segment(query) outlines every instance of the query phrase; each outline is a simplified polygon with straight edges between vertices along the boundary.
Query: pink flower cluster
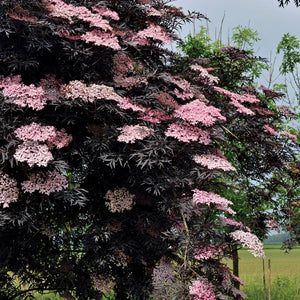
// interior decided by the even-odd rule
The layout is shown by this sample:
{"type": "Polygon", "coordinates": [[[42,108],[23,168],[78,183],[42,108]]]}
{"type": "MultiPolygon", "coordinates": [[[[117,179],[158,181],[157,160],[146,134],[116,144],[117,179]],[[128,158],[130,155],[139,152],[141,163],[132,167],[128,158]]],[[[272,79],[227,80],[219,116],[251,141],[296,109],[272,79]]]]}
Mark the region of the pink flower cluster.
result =
{"type": "Polygon", "coordinates": [[[118,141],[121,142],[129,143],[133,143],[137,140],[142,140],[154,132],[154,130],[145,126],[135,125],[127,125],[125,126],[117,129],[121,130],[121,134],[118,137],[118,141]]]}
{"type": "Polygon", "coordinates": [[[204,154],[202,155],[195,155],[193,158],[195,162],[202,165],[203,166],[208,168],[209,169],[221,169],[225,171],[236,171],[236,170],[229,161],[225,158],[220,157],[215,155],[208,154],[204,154]]]}
{"type": "Polygon", "coordinates": [[[113,288],[115,285],[115,283],[111,280],[110,279],[103,276],[98,276],[94,274],[91,277],[93,284],[95,290],[100,291],[106,293],[110,293],[113,288]]]}
{"type": "Polygon", "coordinates": [[[142,116],[137,119],[140,119],[150,123],[157,124],[162,123],[160,122],[168,120],[173,119],[162,111],[147,109],[142,116]]]}
{"type": "Polygon", "coordinates": [[[129,89],[133,87],[139,86],[139,85],[143,84],[147,85],[148,83],[147,79],[145,76],[141,76],[137,75],[138,76],[131,76],[127,77],[119,76],[114,76],[114,81],[118,87],[119,86],[129,89]]]}
{"type": "Polygon", "coordinates": [[[215,84],[219,82],[219,78],[208,73],[208,69],[204,68],[201,66],[197,64],[190,66],[191,70],[195,71],[200,73],[200,77],[208,84],[215,84]]]}
{"type": "Polygon", "coordinates": [[[236,107],[238,112],[243,113],[249,115],[255,115],[255,113],[251,110],[247,108],[239,102],[236,100],[231,100],[229,103],[236,107]]]}
{"type": "Polygon", "coordinates": [[[163,15],[164,14],[160,11],[152,7],[146,7],[146,9],[149,17],[150,16],[158,16],[158,17],[163,15]]]}
{"type": "Polygon", "coordinates": [[[178,76],[173,76],[169,74],[166,74],[166,77],[163,77],[166,81],[171,83],[175,85],[181,89],[179,91],[176,87],[174,90],[175,96],[183,100],[190,99],[194,97],[194,94],[190,84],[187,80],[183,79],[178,76]]]}
{"type": "Polygon", "coordinates": [[[255,115],[255,113],[240,103],[246,102],[249,103],[256,103],[261,101],[254,95],[248,94],[246,94],[240,95],[226,90],[222,88],[218,87],[214,87],[215,90],[226,97],[232,100],[229,103],[236,107],[238,112],[250,115],[255,115]]]}
{"type": "Polygon", "coordinates": [[[3,204],[3,208],[9,207],[10,202],[16,202],[18,199],[19,191],[16,180],[15,180],[11,178],[6,174],[2,174],[4,173],[0,170],[0,204],[3,204]]]}
{"type": "Polygon", "coordinates": [[[47,144],[52,149],[55,145],[59,149],[68,146],[72,140],[72,136],[66,133],[65,129],[58,131],[52,126],[43,126],[34,122],[33,123],[21,127],[15,130],[16,137],[26,142],[26,141],[39,142],[43,142],[47,144]]]}
{"type": "Polygon", "coordinates": [[[92,10],[96,12],[102,16],[107,18],[111,18],[111,19],[116,21],[120,20],[118,13],[109,9],[105,7],[92,7],[92,10]]]}
{"type": "Polygon", "coordinates": [[[265,132],[269,133],[273,135],[278,136],[279,134],[279,133],[269,126],[268,125],[264,125],[263,127],[265,132]]]}
{"type": "Polygon", "coordinates": [[[122,52],[118,52],[114,55],[113,60],[113,66],[112,70],[115,75],[118,76],[126,76],[128,72],[132,72],[134,69],[133,61],[124,53],[122,52]]]}
{"type": "Polygon", "coordinates": [[[290,133],[286,131],[282,131],[281,134],[286,136],[290,139],[294,141],[296,144],[297,142],[297,136],[290,133]]]}
{"type": "Polygon", "coordinates": [[[217,120],[218,119],[222,120],[226,120],[226,118],[220,114],[220,109],[216,108],[213,106],[208,106],[204,103],[198,100],[195,100],[187,104],[181,106],[177,109],[175,111],[175,116],[180,118],[188,122],[193,125],[195,125],[199,123],[201,123],[206,126],[210,126],[214,124],[217,120]]]}
{"type": "Polygon", "coordinates": [[[241,222],[236,221],[230,218],[220,217],[221,222],[222,220],[222,225],[225,226],[233,226],[239,228],[240,230],[245,229],[249,232],[251,231],[249,227],[246,226],[241,222]]]}
{"type": "Polygon", "coordinates": [[[267,110],[265,110],[257,106],[253,106],[255,105],[251,106],[251,108],[255,110],[255,112],[256,110],[258,114],[263,115],[276,115],[272,112],[267,110]]]}
{"type": "Polygon", "coordinates": [[[194,94],[191,92],[181,92],[176,88],[175,87],[174,93],[176,96],[176,97],[181,99],[184,100],[190,99],[194,97],[194,94]]]}
{"type": "Polygon", "coordinates": [[[19,128],[15,130],[15,133],[16,137],[24,141],[26,141],[45,142],[51,138],[55,137],[56,133],[55,127],[51,126],[41,126],[41,125],[34,122],[29,125],[26,125],[19,128]]]}
{"type": "Polygon", "coordinates": [[[88,86],[82,82],[77,80],[73,81],[70,81],[68,85],[65,85],[62,89],[62,93],[66,96],[64,97],[70,98],[74,100],[78,98],[80,98],[85,102],[93,102],[97,99],[99,99],[114,100],[118,102],[122,102],[123,98],[116,93],[114,91],[113,87],[111,87],[104,85],[92,84],[88,86]]]}
{"type": "Polygon", "coordinates": [[[45,94],[44,92],[45,99],[46,97],[48,101],[53,102],[62,97],[60,90],[62,83],[61,81],[56,79],[54,75],[52,75],[48,74],[44,79],[41,79],[40,84],[40,85],[44,90],[45,94]]]}
{"type": "Polygon", "coordinates": [[[231,233],[230,232],[231,237],[236,241],[240,242],[243,246],[243,247],[247,247],[249,248],[249,252],[253,254],[255,257],[259,257],[264,258],[265,256],[263,249],[263,245],[261,241],[253,234],[249,232],[245,232],[241,230],[237,230],[231,233]]]}
{"type": "Polygon", "coordinates": [[[28,86],[20,82],[21,80],[20,76],[15,76],[13,77],[8,77],[4,78],[4,77],[0,78],[0,88],[3,88],[2,93],[4,97],[11,98],[13,99],[14,103],[21,107],[25,107],[27,106],[37,111],[43,109],[46,104],[47,100],[44,89],[41,87],[36,87],[32,84],[28,86]]]}
{"type": "Polygon", "coordinates": [[[180,141],[185,142],[197,141],[202,144],[207,145],[209,145],[211,142],[210,136],[208,132],[201,129],[197,127],[186,124],[178,124],[174,123],[169,125],[167,130],[165,133],[166,136],[175,138],[180,141]]]}
{"type": "Polygon", "coordinates": [[[247,94],[242,95],[234,93],[219,87],[214,87],[215,90],[226,97],[230,98],[231,100],[235,100],[240,102],[243,103],[243,102],[254,103],[260,102],[260,101],[255,95],[247,94]]]}
{"type": "Polygon", "coordinates": [[[59,149],[67,146],[72,140],[72,136],[66,133],[65,129],[58,131],[52,126],[43,126],[39,124],[33,122],[33,123],[21,127],[15,130],[16,137],[24,141],[16,150],[14,157],[17,161],[22,162],[27,162],[30,167],[34,165],[43,166],[47,166],[48,162],[54,159],[49,149],[55,146],[59,149]]]}
{"type": "Polygon", "coordinates": [[[94,30],[90,31],[85,33],[86,34],[81,35],[81,39],[87,43],[93,43],[97,46],[105,46],[111,48],[115,50],[120,50],[121,48],[120,44],[119,46],[118,38],[114,35],[110,33],[103,32],[98,30],[94,30]]]}
{"type": "Polygon", "coordinates": [[[274,217],[275,216],[270,213],[268,213],[267,217],[265,221],[265,222],[270,228],[278,233],[280,233],[280,226],[274,217]]]}
{"type": "Polygon", "coordinates": [[[170,44],[172,42],[172,38],[171,38],[169,33],[165,32],[159,25],[150,24],[152,25],[149,26],[145,29],[137,33],[137,37],[144,39],[147,38],[147,39],[150,38],[154,40],[158,40],[164,43],[170,44]]]}
{"type": "Polygon", "coordinates": [[[211,285],[205,280],[203,279],[198,279],[192,282],[192,286],[190,286],[189,293],[190,295],[194,295],[193,300],[216,300],[216,297],[211,285]]]}
{"type": "Polygon", "coordinates": [[[53,160],[53,158],[52,154],[49,150],[48,146],[43,144],[39,144],[35,142],[24,142],[23,144],[19,145],[15,152],[14,157],[17,161],[22,162],[27,162],[27,163],[31,168],[35,165],[40,166],[47,166],[49,161],[53,160]]]}
{"type": "Polygon", "coordinates": [[[111,213],[122,212],[125,210],[130,210],[132,209],[134,205],[134,201],[133,200],[136,196],[132,194],[125,188],[120,188],[122,189],[115,189],[114,191],[108,190],[104,198],[108,200],[105,204],[111,213]]]}
{"type": "Polygon", "coordinates": [[[59,149],[60,149],[69,145],[73,138],[70,134],[69,136],[64,128],[60,130],[62,131],[56,131],[55,136],[50,138],[47,140],[47,144],[50,149],[54,147],[54,146],[59,149]]]}
{"type": "Polygon", "coordinates": [[[290,109],[288,106],[282,105],[283,106],[278,106],[279,111],[282,115],[286,117],[286,118],[295,119],[295,115],[290,109]]]}
{"type": "Polygon", "coordinates": [[[65,176],[61,174],[56,171],[52,172],[49,172],[45,173],[41,172],[36,174],[32,174],[29,176],[29,180],[25,181],[22,182],[22,188],[24,192],[33,193],[36,191],[40,192],[38,193],[49,195],[54,192],[59,192],[68,187],[68,182],[65,176]]]}
{"type": "Polygon", "coordinates": [[[145,112],[146,110],[147,109],[143,107],[138,105],[133,104],[132,100],[130,98],[126,97],[121,100],[123,101],[118,102],[117,106],[125,110],[131,109],[132,111],[137,112],[145,112]]]}
{"type": "Polygon", "coordinates": [[[152,276],[152,284],[154,288],[154,290],[158,290],[163,286],[171,286],[175,277],[174,272],[174,268],[171,263],[167,262],[163,257],[160,261],[159,265],[156,266],[153,271],[152,276]]]}
{"type": "Polygon", "coordinates": [[[208,245],[201,248],[195,248],[194,251],[194,258],[198,260],[207,260],[214,257],[223,255],[223,253],[224,253],[222,249],[214,245],[208,245]]]}
{"type": "Polygon", "coordinates": [[[84,6],[74,6],[70,4],[67,4],[61,0],[44,0],[47,6],[47,8],[50,12],[50,16],[60,18],[67,19],[72,25],[73,21],[73,18],[76,18],[86,22],[90,23],[90,25],[101,29],[106,31],[112,29],[107,20],[103,19],[101,13],[101,9],[94,8],[92,9],[98,13],[93,13],[88,9],[84,6]]]}
{"type": "Polygon", "coordinates": [[[180,106],[179,105],[174,99],[172,96],[164,92],[159,92],[155,97],[161,104],[165,106],[169,106],[175,109],[176,109],[180,106]]]}
{"type": "Polygon", "coordinates": [[[197,189],[193,190],[193,203],[197,205],[198,204],[204,204],[209,206],[213,205],[218,209],[222,211],[226,212],[230,214],[235,214],[237,213],[227,206],[234,204],[230,201],[216,194],[211,192],[201,191],[197,189]]]}

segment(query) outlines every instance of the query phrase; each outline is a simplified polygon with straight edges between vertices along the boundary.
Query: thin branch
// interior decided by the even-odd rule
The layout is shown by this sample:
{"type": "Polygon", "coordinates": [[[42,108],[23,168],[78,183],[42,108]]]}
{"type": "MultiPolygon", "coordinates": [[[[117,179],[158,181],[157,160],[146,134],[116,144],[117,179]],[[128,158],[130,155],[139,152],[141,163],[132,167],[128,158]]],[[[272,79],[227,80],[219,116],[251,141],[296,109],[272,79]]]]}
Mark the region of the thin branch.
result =
{"type": "Polygon", "coordinates": [[[180,213],[182,217],[184,224],[185,229],[187,237],[187,241],[185,249],[184,258],[184,267],[186,270],[187,266],[187,256],[188,248],[190,241],[190,234],[188,226],[183,212],[181,208],[180,211],[180,213]]]}

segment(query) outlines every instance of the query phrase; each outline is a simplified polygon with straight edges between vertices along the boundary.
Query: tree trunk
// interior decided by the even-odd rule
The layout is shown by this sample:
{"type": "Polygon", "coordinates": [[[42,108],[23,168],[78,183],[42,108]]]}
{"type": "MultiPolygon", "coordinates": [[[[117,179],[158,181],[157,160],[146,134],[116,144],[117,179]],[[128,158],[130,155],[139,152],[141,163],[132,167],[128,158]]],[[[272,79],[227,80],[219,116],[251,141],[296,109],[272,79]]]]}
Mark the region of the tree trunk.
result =
{"type": "MultiPolygon", "coordinates": [[[[234,275],[238,277],[239,277],[239,261],[238,250],[236,245],[234,245],[233,248],[232,253],[233,269],[233,275],[234,275]]],[[[240,286],[239,282],[235,281],[234,282],[234,287],[238,289],[240,288],[240,286]]]]}

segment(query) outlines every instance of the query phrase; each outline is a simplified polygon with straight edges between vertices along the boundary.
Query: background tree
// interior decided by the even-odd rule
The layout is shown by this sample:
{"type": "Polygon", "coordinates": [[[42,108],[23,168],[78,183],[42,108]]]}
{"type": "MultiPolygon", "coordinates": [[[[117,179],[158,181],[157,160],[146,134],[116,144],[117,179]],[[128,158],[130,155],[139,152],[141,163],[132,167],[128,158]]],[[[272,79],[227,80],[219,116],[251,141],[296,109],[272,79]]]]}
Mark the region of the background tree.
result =
{"type": "MultiPolygon", "coordinates": [[[[239,213],[233,218],[237,221],[241,221],[252,229],[263,240],[271,228],[276,230],[284,228],[291,230],[291,219],[296,220],[297,209],[290,210],[292,202],[298,199],[298,186],[299,179],[297,167],[292,174],[290,166],[297,165],[298,158],[294,158],[290,163],[286,162],[286,169],[284,173],[276,167],[269,173],[266,169],[269,162],[257,158],[264,156],[261,151],[269,152],[271,156],[277,155],[276,149],[271,155],[269,146],[266,148],[253,144],[253,140],[244,139],[240,137],[243,131],[249,130],[250,126],[246,125],[247,129],[243,126],[240,118],[234,119],[227,126],[227,142],[225,148],[221,147],[222,151],[230,161],[234,161],[239,177],[225,178],[226,183],[234,186],[236,181],[240,182],[238,190],[228,189],[223,190],[222,194],[234,203],[234,209],[239,213]],[[258,174],[252,172],[261,168],[262,173],[258,174]],[[256,161],[260,161],[258,165],[253,165],[256,161]],[[289,211],[289,217],[285,214],[289,211]]],[[[207,31],[202,28],[193,38],[190,34],[186,40],[178,44],[178,48],[190,58],[208,58],[207,65],[218,78],[221,86],[225,86],[231,91],[239,93],[251,91],[255,93],[255,79],[259,78],[263,69],[268,69],[267,60],[255,57],[254,46],[255,42],[259,40],[258,33],[249,28],[238,26],[233,29],[231,42],[235,47],[230,46],[216,47],[217,43],[208,38],[207,31]]],[[[261,85],[260,89],[264,92],[260,96],[262,107],[258,108],[254,103],[252,108],[265,119],[272,119],[276,124],[277,128],[281,128],[283,135],[287,129],[293,133],[294,142],[298,142],[295,129],[282,125],[289,123],[294,114],[284,114],[284,109],[289,111],[288,107],[284,106],[276,107],[276,103],[282,98],[283,94],[275,92],[261,85]]],[[[297,56],[294,48],[289,47],[289,52],[293,51],[293,55],[284,57],[284,62],[289,62],[291,70],[295,70],[294,62],[297,56]]],[[[233,252],[233,264],[234,274],[238,276],[238,258],[237,247],[233,252]]],[[[277,135],[278,133],[265,126],[265,131],[277,135]]],[[[289,147],[294,147],[291,143],[289,147]]],[[[249,136],[252,133],[248,131],[249,136]]]]}
{"type": "Polygon", "coordinates": [[[227,190],[233,188],[235,166],[241,162],[251,180],[268,178],[275,168],[278,172],[285,171],[285,162],[293,160],[293,151],[285,136],[279,137],[270,126],[276,126],[276,115],[256,112],[265,111],[265,99],[252,90],[232,92],[218,84],[219,80],[196,60],[188,61],[163,48],[164,43],[170,43],[179,25],[200,14],[185,16],[180,10],[161,1],[63,1],[58,0],[0,2],[1,37],[0,56],[1,119],[0,236],[0,295],[5,299],[12,299],[38,291],[56,291],[68,298],[87,299],[99,299],[113,288],[117,299],[146,299],[152,294],[158,299],[202,299],[204,294],[208,299],[237,299],[246,295],[232,286],[232,282],[241,282],[221,261],[232,254],[232,249],[236,244],[248,246],[253,255],[263,257],[262,244],[245,225],[228,218],[236,213],[230,206],[231,202],[223,197],[227,190]],[[233,153],[231,164],[222,153],[231,139],[235,138],[245,148],[243,160],[237,161],[233,153]],[[227,181],[225,172],[231,175],[233,181],[227,181]]]}
{"type": "MultiPolygon", "coordinates": [[[[291,1],[289,0],[278,0],[279,3],[281,7],[285,7],[284,6],[289,4],[291,1]]],[[[295,0],[293,1],[297,8],[298,6],[299,8],[300,4],[299,0],[295,0]]]]}

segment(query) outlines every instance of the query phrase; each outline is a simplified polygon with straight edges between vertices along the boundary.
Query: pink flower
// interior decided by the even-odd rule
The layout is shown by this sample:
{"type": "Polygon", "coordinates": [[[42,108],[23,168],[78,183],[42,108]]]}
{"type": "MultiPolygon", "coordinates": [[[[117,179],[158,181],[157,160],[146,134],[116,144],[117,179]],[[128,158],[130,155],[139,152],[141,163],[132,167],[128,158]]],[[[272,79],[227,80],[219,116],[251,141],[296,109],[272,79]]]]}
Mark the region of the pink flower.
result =
{"type": "Polygon", "coordinates": [[[52,149],[54,145],[59,149],[68,145],[72,140],[72,136],[66,133],[65,128],[60,131],[56,131],[53,126],[43,126],[39,124],[33,122],[33,123],[21,127],[15,130],[15,133],[18,138],[24,141],[42,142],[46,143],[52,149]]]}
{"type": "Polygon", "coordinates": [[[120,50],[121,48],[121,46],[119,44],[118,39],[115,35],[108,33],[102,32],[98,30],[94,30],[92,31],[86,32],[85,34],[81,35],[81,39],[86,42],[89,43],[93,43],[97,46],[105,46],[111,48],[115,50],[120,50]]]}
{"type": "Polygon", "coordinates": [[[236,107],[238,112],[250,115],[255,115],[255,113],[251,110],[247,108],[236,100],[231,100],[229,103],[236,107]]]}
{"type": "Polygon", "coordinates": [[[68,182],[65,176],[55,171],[53,172],[49,172],[45,173],[41,172],[36,174],[31,174],[29,178],[29,180],[25,181],[22,182],[22,188],[24,192],[33,193],[37,191],[42,194],[50,195],[50,193],[62,191],[62,190],[67,188],[68,186],[68,182]]]}
{"type": "Polygon", "coordinates": [[[142,116],[137,119],[140,119],[150,123],[157,124],[162,122],[163,121],[169,120],[172,118],[166,114],[165,113],[161,111],[148,109],[142,115],[142,116]]]}
{"type": "Polygon", "coordinates": [[[126,125],[126,126],[117,129],[121,130],[121,134],[118,137],[118,141],[121,142],[129,143],[133,143],[137,140],[142,140],[154,132],[154,130],[145,126],[135,125],[129,125],[131,126],[126,125]]]}
{"type": "Polygon", "coordinates": [[[151,24],[150,26],[143,30],[138,32],[137,35],[140,38],[151,38],[154,40],[158,40],[164,43],[170,44],[172,42],[172,38],[171,38],[169,33],[166,32],[158,25],[151,24]]]}
{"type": "Polygon", "coordinates": [[[202,67],[202,66],[195,64],[190,66],[191,70],[195,71],[200,73],[200,77],[207,83],[210,84],[214,84],[218,83],[219,79],[219,78],[208,73],[208,69],[202,67]]]}
{"type": "Polygon", "coordinates": [[[181,106],[177,109],[175,111],[175,116],[189,122],[190,124],[195,125],[199,123],[201,123],[206,126],[210,126],[214,124],[217,120],[218,119],[222,120],[226,120],[226,118],[220,114],[220,109],[216,108],[213,106],[208,106],[204,103],[198,100],[195,100],[187,104],[181,106]]]}
{"type": "Polygon", "coordinates": [[[152,280],[152,284],[155,290],[159,291],[163,285],[165,287],[167,286],[171,286],[173,282],[174,278],[175,280],[174,268],[170,262],[167,262],[165,258],[162,258],[157,266],[153,269],[152,280]]]}
{"type": "Polygon", "coordinates": [[[183,100],[185,100],[190,99],[194,97],[194,94],[191,92],[180,92],[176,87],[174,91],[174,92],[177,98],[179,98],[183,100]]]}
{"type": "Polygon", "coordinates": [[[193,190],[193,203],[197,205],[202,204],[208,205],[209,206],[213,205],[218,209],[229,213],[230,214],[235,214],[237,213],[227,206],[234,204],[230,201],[216,194],[211,192],[201,191],[197,189],[193,190]]]}
{"type": "Polygon", "coordinates": [[[52,126],[41,126],[41,125],[34,122],[29,125],[26,125],[19,128],[15,130],[16,137],[24,141],[25,141],[46,142],[47,140],[56,136],[56,131],[54,127],[52,126]]]}
{"type": "Polygon", "coordinates": [[[207,145],[211,144],[211,140],[209,134],[209,133],[197,127],[189,125],[186,125],[173,123],[169,125],[167,130],[165,133],[166,136],[175,138],[180,141],[185,142],[197,141],[202,144],[207,145]]]}
{"type": "Polygon", "coordinates": [[[286,131],[282,131],[281,134],[286,136],[290,139],[294,141],[296,144],[297,142],[297,136],[290,133],[286,131]]]}
{"type": "Polygon", "coordinates": [[[126,76],[129,72],[133,72],[134,71],[134,67],[133,62],[125,53],[121,52],[118,52],[114,55],[113,60],[113,66],[112,70],[115,75],[118,76],[126,76]]]}
{"type": "Polygon", "coordinates": [[[249,248],[249,252],[253,254],[255,257],[259,257],[264,258],[265,256],[263,249],[263,245],[261,241],[255,235],[250,233],[251,232],[246,232],[239,230],[238,230],[231,233],[230,234],[232,238],[236,241],[241,242],[241,245],[242,243],[243,247],[247,247],[249,248]]]}
{"type": "Polygon", "coordinates": [[[19,191],[16,180],[10,178],[7,174],[3,174],[1,170],[0,173],[0,204],[3,204],[3,208],[9,207],[10,202],[16,202],[18,199],[19,191]]]}
{"type": "Polygon", "coordinates": [[[214,245],[206,245],[206,246],[199,248],[195,248],[194,251],[194,258],[198,260],[207,260],[214,257],[223,255],[223,250],[214,245]]]}
{"type": "Polygon", "coordinates": [[[82,82],[77,80],[73,81],[70,81],[68,85],[66,85],[62,88],[62,92],[65,96],[66,98],[70,98],[74,100],[78,98],[80,98],[85,102],[93,102],[97,99],[113,100],[119,102],[123,102],[123,98],[116,93],[114,91],[113,87],[111,87],[104,85],[92,84],[88,86],[82,82]]]}
{"type": "Polygon", "coordinates": [[[94,11],[100,14],[101,16],[110,18],[117,21],[120,20],[118,13],[109,9],[105,7],[92,7],[93,11],[94,11]]]}
{"type": "Polygon", "coordinates": [[[254,95],[248,94],[246,94],[242,95],[231,92],[219,87],[214,87],[215,90],[226,97],[231,98],[229,99],[241,102],[256,103],[261,101],[254,95]]]}
{"type": "Polygon", "coordinates": [[[60,149],[69,145],[72,140],[72,136],[67,134],[65,129],[64,128],[60,130],[62,131],[56,131],[55,136],[52,137],[47,140],[47,143],[48,147],[52,148],[55,146],[59,149],[60,149]]]}
{"type": "Polygon", "coordinates": [[[132,194],[125,188],[120,188],[122,189],[116,189],[113,191],[108,190],[104,198],[108,200],[105,204],[112,213],[121,212],[125,210],[130,210],[133,208],[134,204],[133,200],[136,196],[132,194]]]}
{"type": "Polygon", "coordinates": [[[263,127],[265,132],[269,133],[276,136],[279,136],[279,133],[269,126],[268,125],[264,125],[263,127]]]}
{"type": "Polygon", "coordinates": [[[202,165],[203,166],[208,168],[209,169],[221,169],[225,171],[236,171],[236,169],[232,166],[230,162],[228,162],[226,158],[224,158],[214,155],[208,154],[205,154],[201,155],[195,155],[193,159],[194,159],[195,162],[202,165]]]}
{"type": "Polygon", "coordinates": [[[139,86],[139,85],[143,84],[147,85],[148,83],[147,79],[145,76],[141,76],[137,75],[138,76],[131,76],[127,77],[119,76],[114,76],[114,78],[113,78],[116,85],[116,86],[120,86],[126,88],[126,89],[130,89],[133,87],[139,86]]]}
{"type": "Polygon", "coordinates": [[[110,293],[114,286],[116,284],[108,278],[103,276],[98,276],[95,274],[94,273],[91,277],[93,284],[94,289],[98,291],[100,291],[106,293],[110,293]]]}
{"type": "Polygon", "coordinates": [[[176,109],[177,107],[178,109],[179,105],[174,99],[172,96],[164,92],[159,92],[159,94],[155,95],[155,98],[164,106],[168,106],[176,109]]]}
{"type": "Polygon", "coordinates": [[[123,100],[118,102],[117,106],[125,110],[131,109],[132,111],[137,112],[144,112],[147,110],[144,107],[133,104],[131,99],[127,97],[125,97],[122,99],[123,100]]]}
{"type": "Polygon", "coordinates": [[[192,282],[192,286],[190,286],[189,293],[190,295],[194,295],[194,296],[193,300],[216,300],[216,297],[214,292],[213,291],[212,287],[206,280],[202,279],[198,279],[192,282]]]}
{"type": "Polygon", "coordinates": [[[230,218],[220,217],[221,222],[222,220],[222,225],[225,226],[232,226],[236,227],[240,229],[245,229],[249,232],[251,231],[249,227],[246,226],[241,222],[236,221],[230,218]]]}
{"type": "Polygon", "coordinates": [[[3,96],[9,98],[13,99],[14,103],[21,107],[25,107],[27,106],[35,110],[39,110],[43,109],[46,104],[47,100],[44,89],[41,87],[36,87],[32,84],[28,86],[20,83],[20,76],[16,76],[11,78],[0,78],[0,88],[3,88],[2,92],[3,96]]]}
{"type": "Polygon", "coordinates": [[[49,161],[53,160],[53,157],[47,145],[43,145],[39,144],[36,142],[29,142],[27,141],[20,145],[19,145],[14,155],[14,157],[17,161],[22,162],[27,162],[30,167],[33,167],[34,165],[47,167],[49,161]]]}
{"type": "Polygon", "coordinates": [[[93,13],[88,9],[84,6],[74,6],[71,4],[67,4],[60,0],[43,0],[47,4],[47,8],[50,12],[49,16],[60,18],[67,19],[71,24],[74,23],[73,18],[76,18],[86,22],[90,23],[90,26],[96,27],[105,31],[112,30],[111,26],[110,26],[108,21],[102,18],[102,14],[107,14],[107,12],[99,10],[100,11],[94,10],[98,13],[93,13]]]}

